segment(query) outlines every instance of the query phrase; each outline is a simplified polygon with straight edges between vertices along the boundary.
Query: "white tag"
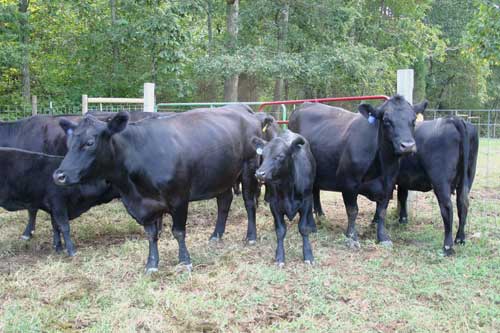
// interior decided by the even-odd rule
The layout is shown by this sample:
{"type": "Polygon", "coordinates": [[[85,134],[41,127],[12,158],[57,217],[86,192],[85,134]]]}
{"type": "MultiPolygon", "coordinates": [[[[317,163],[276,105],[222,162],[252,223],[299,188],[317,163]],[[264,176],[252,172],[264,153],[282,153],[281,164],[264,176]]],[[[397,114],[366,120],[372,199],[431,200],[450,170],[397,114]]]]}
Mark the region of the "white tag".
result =
{"type": "Polygon", "coordinates": [[[262,155],[263,151],[263,149],[259,147],[259,148],[256,149],[256,153],[259,155],[262,155]]]}

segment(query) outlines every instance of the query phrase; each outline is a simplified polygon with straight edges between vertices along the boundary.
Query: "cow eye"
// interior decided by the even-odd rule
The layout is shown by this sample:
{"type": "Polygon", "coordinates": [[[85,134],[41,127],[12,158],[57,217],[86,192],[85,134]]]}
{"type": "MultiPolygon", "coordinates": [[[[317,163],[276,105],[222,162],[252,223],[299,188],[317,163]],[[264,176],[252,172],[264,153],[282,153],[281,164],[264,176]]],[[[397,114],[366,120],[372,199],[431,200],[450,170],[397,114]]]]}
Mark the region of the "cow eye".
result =
{"type": "Polygon", "coordinates": [[[85,143],[86,148],[87,147],[92,147],[94,144],[95,143],[93,139],[91,139],[89,140],[85,143]]]}

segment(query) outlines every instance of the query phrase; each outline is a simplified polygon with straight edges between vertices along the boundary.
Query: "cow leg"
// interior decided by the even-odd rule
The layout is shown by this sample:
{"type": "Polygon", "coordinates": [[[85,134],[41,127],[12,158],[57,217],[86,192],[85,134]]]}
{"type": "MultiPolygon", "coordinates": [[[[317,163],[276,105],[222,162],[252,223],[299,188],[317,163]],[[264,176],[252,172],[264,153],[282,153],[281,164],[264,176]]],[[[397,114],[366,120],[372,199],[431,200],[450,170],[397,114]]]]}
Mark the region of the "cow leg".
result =
{"type": "Polygon", "coordinates": [[[380,202],[376,202],[376,209],[372,220],[372,224],[375,225],[377,224],[380,218],[379,214],[378,216],[380,210],[379,207],[381,204],[380,202]]]}
{"type": "Polygon", "coordinates": [[[234,190],[230,189],[225,192],[218,196],[217,195],[218,214],[215,229],[213,233],[210,238],[210,241],[217,241],[221,240],[224,233],[227,219],[230,208],[233,198],[233,191],[234,190]]]}
{"type": "Polygon", "coordinates": [[[29,209],[28,212],[28,223],[21,237],[22,240],[29,240],[32,236],[34,232],[36,227],[36,223],[37,209],[29,209]]]}
{"type": "Polygon", "coordinates": [[[160,234],[162,227],[162,217],[154,220],[151,224],[145,224],[144,229],[147,235],[149,244],[149,252],[146,266],[145,270],[146,274],[150,274],[158,271],[159,258],[158,245],[159,234],[160,234]]]}
{"type": "Polygon", "coordinates": [[[468,211],[469,202],[468,197],[468,190],[462,187],[457,189],[457,196],[456,200],[459,220],[459,225],[456,236],[455,241],[456,244],[465,244],[465,228],[468,211]]]}
{"type": "Polygon", "coordinates": [[[70,235],[70,227],[68,218],[66,210],[54,210],[51,215],[63,236],[65,245],[69,257],[76,256],[76,251],[70,235]]]}
{"type": "Polygon", "coordinates": [[[358,212],[357,198],[357,194],[353,193],[342,192],[343,200],[345,205],[348,218],[348,227],[346,232],[346,236],[348,241],[348,246],[352,248],[359,248],[360,246],[356,229],[355,224],[358,212]]]}
{"type": "Polygon", "coordinates": [[[56,252],[59,253],[63,251],[63,247],[61,237],[61,233],[57,224],[53,217],[51,217],[51,221],[53,234],[53,247],[56,252]]]}
{"type": "Polygon", "coordinates": [[[377,204],[376,213],[377,218],[378,216],[377,225],[377,240],[381,245],[390,246],[392,245],[392,242],[386,232],[385,225],[385,219],[389,200],[388,198],[382,202],[377,204]]]}
{"type": "Polygon", "coordinates": [[[179,248],[179,252],[178,256],[180,265],[184,265],[189,270],[193,269],[192,268],[190,256],[185,242],[186,232],[186,225],[188,209],[188,201],[174,208],[172,215],[173,222],[172,229],[172,233],[175,239],[177,240],[179,248]]]}
{"type": "Polygon", "coordinates": [[[453,209],[451,199],[451,192],[448,185],[439,185],[435,187],[435,194],[438,200],[443,221],[444,225],[445,232],[444,243],[443,249],[445,256],[454,255],[453,244],[453,237],[452,233],[453,219],[453,209]]]}
{"type": "Polygon", "coordinates": [[[319,217],[323,216],[325,215],[323,210],[322,209],[320,198],[320,191],[319,187],[315,186],[313,188],[313,192],[314,210],[315,214],[319,217]]]}
{"type": "Polygon", "coordinates": [[[398,185],[397,194],[400,209],[399,212],[399,223],[402,224],[406,224],[408,223],[407,204],[408,193],[408,189],[402,188],[402,187],[398,185]]]}
{"type": "Polygon", "coordinates": [[[311,227],[311,220],[314,225],[314,219],[312,211],[312,203],[306,203],[303,208],[299,212],[300,218],[298,228],[299,226],[299,231],[302,237],[303,243],[303,259],[306,264],[312,264],[314,259],[311,245],[309,239],[309,235],[312,231],[311,227]]]}
{"type": "Polygon", "coordinates": [[[258,183],[254,175],[257,168],[256,160],[251,160],[245,162],[243,166],[242,177],[242,192],[246,210],[247,211],[248,221],[246,240],[248,244],[252,245],[256,243],[257,236],[256,227],[256,195],[257,191],[258,183]]]}
{"type": "Polygon", "coordinates": [[[287,229],[286,224],[284,220],[284,215],[279,210],[276,206],[276,204],[271,204],[271,211],[273,215],[277,240],[277,245],[275,259],[277,265],[281,267],[285,264],[285,259],[284,240],[286,235],[287,229]]]}

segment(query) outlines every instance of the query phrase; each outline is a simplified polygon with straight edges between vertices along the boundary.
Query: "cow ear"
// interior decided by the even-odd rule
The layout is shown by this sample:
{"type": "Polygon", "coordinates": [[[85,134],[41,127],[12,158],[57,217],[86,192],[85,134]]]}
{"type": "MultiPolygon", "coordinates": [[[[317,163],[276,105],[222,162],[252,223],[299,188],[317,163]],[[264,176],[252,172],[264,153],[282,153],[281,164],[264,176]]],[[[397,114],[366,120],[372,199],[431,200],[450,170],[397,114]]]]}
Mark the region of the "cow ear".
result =
{"type": "Polygon", "coordinates": [[[290,148],[289,149],[290,153],[294,153],[298,151],[305,142],[305,139],[301,136],[296,136],[292,141],[290,144],[290,148]]]}
{"type": "Polygon", "coordinates": [[[77,124],[65,118],[61,118],[59,121],[59,124],[60,126],[66,134],[68,136],[70,136],[73,132],[74,130],[77,126],[77,124]]]}
{"type": "Polygon", "coordinates": [[[124,111],[120,112],[116,115],[108,122],[107,126],[108,130],[111,135],[118,133],[124,130],[126,127],[129,120],[129,116],[128,112],[124,111]]]}
{"type": "Polygon", "coordinates": [[[413,105],[413,110],[414,110],[416,114],[423,114],[428,105],[428,101],[426,100],[424,100],[424,101],[418,104],[413,105]]]}
{"type": "Polygon", "coordinates": [[[383,115],[383,111],[377,108],[374,108],[372,105],[364,103],[358,106],[358,110],[360,114],[362,114],[365,118],[370,119],[370,116],[375,118],[377,119],[381,119],[383,115]]]}
{"type": "Polygon", "coordinates": [[[255,149],[257,154],[259,155],[263,155],[262,154],[264,147],[267,143],[266,141],[261,138],[255,136],[251,138],[251,143],[255,149]]]}
{"type": "Polygon", "coordinates": [[[265,133],[268,127],[275,121],[274,117],[270,116],[271,115],[266,115],[266,116],[262,122],[261,127],[262,125],[262,132],[265,133]]]}

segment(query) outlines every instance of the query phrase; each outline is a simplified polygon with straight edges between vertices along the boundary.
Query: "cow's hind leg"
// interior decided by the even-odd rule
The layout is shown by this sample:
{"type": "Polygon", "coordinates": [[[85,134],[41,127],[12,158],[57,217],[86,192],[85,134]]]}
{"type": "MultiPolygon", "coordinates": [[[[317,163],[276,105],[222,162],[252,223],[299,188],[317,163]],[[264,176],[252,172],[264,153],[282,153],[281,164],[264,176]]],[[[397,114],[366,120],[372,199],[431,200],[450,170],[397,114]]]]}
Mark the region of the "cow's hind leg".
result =
{"type": "Polygon", "coordinates": [[[69,257],[76,256],[76,250],[70,235],[70,226],[67,213],[65,209],[59,209],[57,210],[53,210],[51,216],[55,221],[61,233],[62,233],[65,245],[69,257]]]}
{"type": "Polygon", "coordinates": [[[172,228],[172,233],[174,237],[178,242],[179,250],[178,257],[180,265],[184,265],[190,271],[192,268],[190,256],[185,242],[186,232],[186,225],[188,209],[188,202],[187,202],[174,208],[172,214],[173,223],[172,228]]]}
{"type": "Polygon", "coordinates": [[[22,240],[27,240],[31,239],[31,238],[34,233],[36,227],[36,223],[37,209],[29,209],[28,212],[28,223],[21,237],[22,240]]]}
{"type": "Polygon", "coordinates": [[[149,244],[149,252],[145,270],[146,274],[150,274],[158,271],[159,257],[158,247],[158,243],[159,235],[162,229],[162,219],[161,217],[154,220],[150,223],[144,225],[144,229],[147,235],[149,244]]]}
{"type": "Polygon", "coordinates": [[[343,200],[345,205],[346,211],[348,218],[348,225],[346,233],[347,241],[347,245],[352,248],[359,248],[360,246],[358,239],[358,235],[357,233],[355,224],[358,212],[357,198],[357,194],[352,193],[342,192],[343,200]]]}
{"type": "Polygon", "coordinates": [[[314,210],[315,214],[319,217],[323,216],[325,215],[323,210],[322,207],[320,199],[320,190],[318,186],[314,186],[313,189],[313,194],[314,210]]]}
{"type": "Polygon", "coordinates": [[[256,224],[256,195],[257,191],[258,183],[255,177],[255,172],[257,168],[257,160],[249,160],[244,163],[242,173],[242,190],[243,198],[248,218],[248,225],[247,230],[246,241],[250,244],[255,244],[257,239],[256,224]]]}
{"type": "Polygon", "coordinates": [[[408,193],[408,189],[404,188],[398,185],[397,195],[399,206],[399,223],[402,224],[407,224],[408,222],[407,203],[408,193]]]}
{"type": "Polygon", "coordinates": [[[231,188],[225,192],[218,196],[217,195],[218,214],[215,229],[213,233],[210,238],[210,241],[217,241],[221,240],[224,233],[227,219],[230,208],[233,198],[233,192],[231,188]]]}
{"type": "Polygon", "coordinates": [[[446,256],[452,255],[454,254],[453,245],[453,236],[452,232],[453,222],[453,209],[451,199],[451,191],[449,185],[443,184],[445,185],[438,185],[434,187],[435,194],[438,200],[443,221],[445,230],[443,251],[446,256]]]}
{"type": "Polygon", "coordinates": [[[312,202],[307,202],[299,212],[300,218],[298,228],[299,226],[299,231],[302,237],[303,243],[303,259],[306,264],[312,264],[314,259],[311,245],[309,239],[309,235],[312,231],[311,227],[311,220],[314,225],[314,219],[312,209],[312,202]]]}
{"type": "Polygon", "coordinates": [[[61,233],[57,224],[54,218],[52,217],[51,216],[51,220],[53,235],[53,246],[54,250],[58,253],[62,252],[64,248],[63,247],[61,237],[61,233]]]}
{"type": "Polygon", "coordinates": [[[277,205],[272,203],[270,208],[273,215],[277,240],[277,245],[275,257],[276,264],[280,267],[284,265],[285,261],[284,239],[285,239],[287,228],[286,224],[284,220],[284,215],[279,210],[276,206],[277,205]]]}
{"type": "Polygon", "coordinates": [[[463,187],[457,188],[457,196],[456,200],[459,220],[459,225],[456,236],[455,241],[456,244],[465,244],[465,228],[468,212],[469,201],[468,196],[468,189],[463,187]]]}

